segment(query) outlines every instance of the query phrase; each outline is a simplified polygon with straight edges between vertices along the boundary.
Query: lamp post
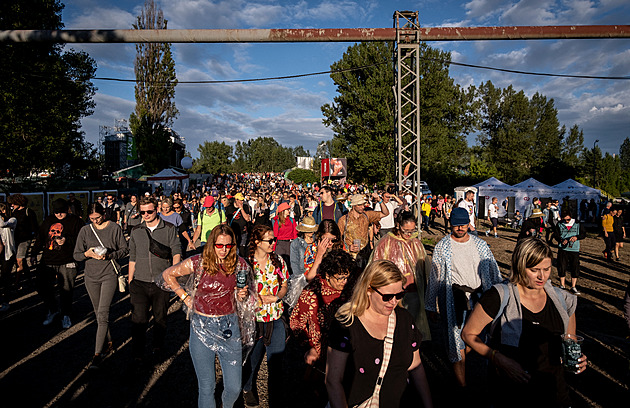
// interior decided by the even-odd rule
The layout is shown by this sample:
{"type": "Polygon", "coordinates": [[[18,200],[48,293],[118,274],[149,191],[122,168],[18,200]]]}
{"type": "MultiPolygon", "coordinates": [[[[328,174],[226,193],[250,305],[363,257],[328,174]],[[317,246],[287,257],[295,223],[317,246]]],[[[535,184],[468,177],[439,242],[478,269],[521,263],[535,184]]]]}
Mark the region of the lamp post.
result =
{"type": "Polygon", "coordinates": [[[594,142],[593,147],[593,179],[594,187],[598,187],[597,180],[597,159],[595,156],[595,150],[596,146],[599,141],[597,138],[594,142]]]}

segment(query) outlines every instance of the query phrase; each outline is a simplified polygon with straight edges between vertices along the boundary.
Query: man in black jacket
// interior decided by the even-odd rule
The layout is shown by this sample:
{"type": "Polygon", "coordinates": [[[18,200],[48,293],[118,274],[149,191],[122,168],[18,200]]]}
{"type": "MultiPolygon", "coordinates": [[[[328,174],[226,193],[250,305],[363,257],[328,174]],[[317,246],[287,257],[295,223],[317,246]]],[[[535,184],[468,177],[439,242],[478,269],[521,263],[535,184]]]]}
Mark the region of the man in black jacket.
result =
{"type": "Polygon", "coordinates": [[[163,290],[154,283],[164,270],[181,261],[181,248],[176,227],[160,218],[157,212],[157,201],[150,197],[144,197],[139,200],[140,213],[144,222],[132,229],[129,243],[130,255],[128,276],[132,310],[132,352],[135,362],[143,361],[146,336],[151,308],[154,318],[153,341],[153,355],[160,354],[163,348],[166,332],[166,322],[168,307],[169,293],[163,290]],[[157,241],[166,251],[170,250],[170,256],[162,254],[156,255],[151,249],[151,240],[157,241]]]}
{"type": "Polygon", "coordinates": [[[68,213],[68,202],[61,198],[54,201],[52,205],[53,214],[45,218],[36,237],[31,260],[32,265],[36,263],[37,256],[41,250],[43,255],[37,268],[37,283],[38,291],[41,296],[48,311],[47,317],[42,324],[47,325],[51,324],[59,311],[55,296],[55,283],[58,282],[60,286],[60,310],[62,314],[62,326],[65,330],[71,327],[70,315],[72,310],[72,298],[77,269],[73,254],[76,241],[79,231],[84,225],[80,217],[68,213]]]}

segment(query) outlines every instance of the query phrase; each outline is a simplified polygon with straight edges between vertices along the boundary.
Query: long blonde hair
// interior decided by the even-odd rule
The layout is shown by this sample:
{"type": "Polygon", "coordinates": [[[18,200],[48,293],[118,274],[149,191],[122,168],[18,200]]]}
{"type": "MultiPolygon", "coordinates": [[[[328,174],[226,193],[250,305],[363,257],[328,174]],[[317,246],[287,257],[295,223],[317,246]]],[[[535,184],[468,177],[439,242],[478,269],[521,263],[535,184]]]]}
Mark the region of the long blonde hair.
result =
{"type": "Polygon", "coordinates": [[[351,297],[349,301],[340,307],[335,316],[340,323],[347,327],[353,323],[354,318],[363,315],[370,305],[369,303],[368,290],[377,289],[398,282],[406,283],[406,278],[397,266],[392,262],[388,260],[376,260],[367,267],[360,276],[355,286],[351,297]]]}
{"type": "Polygon", "coordinates": [[[230,275],[234,273],[236,266],[238,257],[237,254],[237,248],[235,236],[233,230],[228,226],[224,224],[219,224],[209,234],[207,242],[203,250],[202,257],[202,267],[206,273],[212,276],[216,275],[219,270],[219,264],[214,245],[217,239],[221,235],[226,235],[230,237],[234,246],[231,249],[223,262],[223,266],[225,275],[230,275]]]}

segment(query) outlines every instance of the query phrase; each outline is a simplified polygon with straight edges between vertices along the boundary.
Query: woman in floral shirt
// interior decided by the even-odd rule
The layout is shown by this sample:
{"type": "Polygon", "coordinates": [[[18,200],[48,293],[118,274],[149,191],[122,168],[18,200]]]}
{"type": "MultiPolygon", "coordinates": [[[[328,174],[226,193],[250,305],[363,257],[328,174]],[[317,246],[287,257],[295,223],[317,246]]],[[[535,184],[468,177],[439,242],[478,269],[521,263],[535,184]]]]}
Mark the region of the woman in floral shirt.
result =
{"type": "Polygon", "coordinates": [[[246,381],[243,387],[243,394],[246,405],[253,406],[258,405],[257,391],[254,387],[261,362],[266,350],[267,358],[269,404],[273,407],[283,405],[280,401],[282,396],[282,360],[285,348],[286,335],[284,322],[281,318],[284,311],[284,306],[282,299],[287,293],[288,271],[284,260],[272,251],[276,240],[272,229],[266,225],[256,225],[252,231],[249,247],[249,259],[255,277],[257,294],[259,298],[259,305],[256,310],[257,330],[257,340],[251,353],[244,377],[246,381]]]}

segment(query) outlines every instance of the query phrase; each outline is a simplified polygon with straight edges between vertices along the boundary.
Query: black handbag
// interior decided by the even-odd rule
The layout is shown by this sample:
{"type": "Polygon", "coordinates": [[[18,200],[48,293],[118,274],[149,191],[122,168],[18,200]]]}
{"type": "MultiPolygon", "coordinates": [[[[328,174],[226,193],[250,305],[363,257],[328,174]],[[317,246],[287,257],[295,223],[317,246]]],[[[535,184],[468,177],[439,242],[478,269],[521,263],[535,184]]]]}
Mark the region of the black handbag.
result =
{"type": "Polygon", "coordinates": [[[164,259],[172,259],[172,251],[170,247],[159,242],[152,238],[150,233],[147,228],[145,231],[149,239],[149,251],[154,255],[159,258],[164,259]]]}

